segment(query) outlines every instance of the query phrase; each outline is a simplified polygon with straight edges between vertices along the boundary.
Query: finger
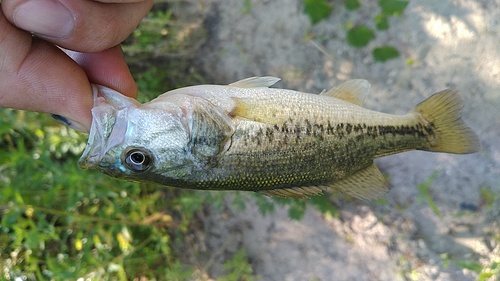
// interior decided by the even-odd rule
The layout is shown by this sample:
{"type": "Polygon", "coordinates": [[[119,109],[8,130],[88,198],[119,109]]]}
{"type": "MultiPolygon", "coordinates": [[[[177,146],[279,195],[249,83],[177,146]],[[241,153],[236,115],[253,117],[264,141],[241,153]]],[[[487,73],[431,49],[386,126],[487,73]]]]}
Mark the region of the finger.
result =
{"type": "Polygon", "coordinates": [[[96,2],[109,3],[131,3],[144,2],[144,0],[95,0],[96,2]]]}
{"type": "Polygon", "coordinates": [[[110,3],[91,1],[59,0],[5,0],[1,2],[6,17],[17,27],[33,33],[37,36],[67,49],[83,52],[99,52],[119,44],[129,36],[152,6],[153,0],[116,2],[110,3]]]}
{"type": "Polygon", "coordinates": [[[57,47],[44,41],[35,39],[28,33],[17,29],[8,22],[0,9],[0,106],[55,114],[67,117],[75,122],[74,126],[86,131],[90,128],[91,118],[90,110],[93,104],[91,87],[85,73],[76,63],[57,47]]]}
{"type": "Polygon", "coordinates": [[[93,53],[81,53],[68,50],[64,50],[71,58],[79,64],[86,73],[88,78],[92,83],[106,86],[115,90],[123,94],[133,98],[137,98],[137,87],[127,65],[120,47],[116,46],[112,48],[101,52],[93,53]]]}

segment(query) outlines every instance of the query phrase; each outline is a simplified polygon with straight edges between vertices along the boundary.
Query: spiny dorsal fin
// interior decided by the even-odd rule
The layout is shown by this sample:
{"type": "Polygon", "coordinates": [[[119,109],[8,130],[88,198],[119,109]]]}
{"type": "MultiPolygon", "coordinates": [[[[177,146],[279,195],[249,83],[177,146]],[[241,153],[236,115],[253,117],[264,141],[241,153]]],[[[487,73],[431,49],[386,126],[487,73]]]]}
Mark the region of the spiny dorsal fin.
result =
{"type": "Polygon", "coordinates": [[[252,77],[240,80],[230,84],[228,85],[230,86],[242,88],[252,88],[265,87],[269,87],[273,85],[282,79],[276,77],[270,76],[265,76],[263,77],[252,77]]]}
{"type": "Polygon", "coordinates": [[[286,198],[306,198],[310,196],[320,195],[324,192],[324,187],[316,186],[310,186],[306,187],[297,187],[289,188],[275,189],[269,190],[259,191],[259,193],[270,196],[274,196],[286,198]]]}
{"type": "Polygon", "coordinates": [[[320,94],[340,99],[361,106],[363,106],[365,100],[368,94],[370,88],[370,84],[367,80],[361,79],[352,79],[354,80],[349,80],[327,91],[320,94]]]}
{"type": "Polygon", "coordinates": [[[370,200],[379,198],[383,195],[389,191],[388,184],[384,177],[380,171],[375,165],[376,164],[372,164],[364,169],[359,171],[348,177],[332,184],[329,186],[333,189],[357,198],[365,200],[370,200]]]}

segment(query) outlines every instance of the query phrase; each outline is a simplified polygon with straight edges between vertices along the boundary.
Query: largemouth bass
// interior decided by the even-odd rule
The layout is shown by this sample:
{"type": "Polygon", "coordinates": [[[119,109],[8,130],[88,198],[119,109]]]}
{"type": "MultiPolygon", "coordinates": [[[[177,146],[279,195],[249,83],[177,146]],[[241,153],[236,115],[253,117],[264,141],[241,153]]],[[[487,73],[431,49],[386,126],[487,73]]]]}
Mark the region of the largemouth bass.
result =
{"type": "Polygon", "coordinates": [[[93,118],[88,143],[79,163],[82,168],[97,168],[111,176],[130,180],[154,182],[173,187],[208,190],[245,190],[286,197],[305,197],[319,194],[329,188],[363,199],[377,199],[389,190],[387,182],[373,162],[374,158],[410,150],[420,150],[461,154],[476,152],[479,148],[479,140],[472,130],[464,124],[460,116],[463,103],[457,92],[447,90],[437,93],[417,105],[413,111],[404,115],[390,115],[361,107],[371,85],[365,80],[351,80],[318,95],[283,89],[271,88],[279,79],[274,77],[253,77],[227,85],[203,85],[181,88],[164,93],[152,101],[142,104],[108,88],[94,85],[95,106],[92,110],[93,118]]]}

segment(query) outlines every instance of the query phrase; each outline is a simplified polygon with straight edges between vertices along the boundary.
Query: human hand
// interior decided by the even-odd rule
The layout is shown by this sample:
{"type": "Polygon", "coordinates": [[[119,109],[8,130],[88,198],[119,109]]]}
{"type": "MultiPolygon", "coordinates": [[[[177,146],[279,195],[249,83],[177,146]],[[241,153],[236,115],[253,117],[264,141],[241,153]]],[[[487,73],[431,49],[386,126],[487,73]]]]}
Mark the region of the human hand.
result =
{"type": "Polygon", "coordinates": [[[134,98],[138,95],[136,85],[128,69],[119,45],[136,27],[140,21],[152,7],[153,0],[98,0],[94,1],[56,0],[2,0],[0,12],[0,107],[4,107],[49,113],[61,116],[74,128],[88,132],[91,122],[91,110],[93,103],[91,83],[100,84],[134,98]]]}

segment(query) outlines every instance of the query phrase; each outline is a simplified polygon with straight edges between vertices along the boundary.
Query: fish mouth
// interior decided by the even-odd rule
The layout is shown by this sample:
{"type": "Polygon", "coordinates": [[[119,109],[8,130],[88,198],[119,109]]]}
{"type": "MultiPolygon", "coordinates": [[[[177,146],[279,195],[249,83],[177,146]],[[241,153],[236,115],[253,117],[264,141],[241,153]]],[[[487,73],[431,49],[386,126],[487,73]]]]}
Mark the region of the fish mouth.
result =
{"type": "Polygon", "coordinates": [[[106,153],[112,148],[124,142],[127,129],[127,104],[122,101],[128,99],[120,93],[101,85],[92,85],[94,101],[94,105],[92,109],[92,121],[87,144],[78,162],[79,167],[83,169],[88,169],[97,168],[100,164],[113,159],[106,159],[106,153]]]}

